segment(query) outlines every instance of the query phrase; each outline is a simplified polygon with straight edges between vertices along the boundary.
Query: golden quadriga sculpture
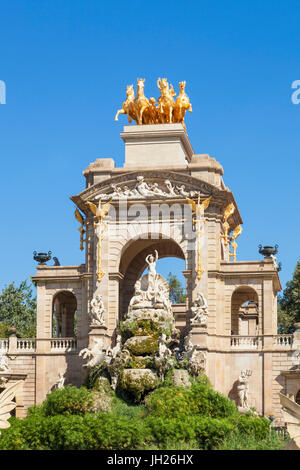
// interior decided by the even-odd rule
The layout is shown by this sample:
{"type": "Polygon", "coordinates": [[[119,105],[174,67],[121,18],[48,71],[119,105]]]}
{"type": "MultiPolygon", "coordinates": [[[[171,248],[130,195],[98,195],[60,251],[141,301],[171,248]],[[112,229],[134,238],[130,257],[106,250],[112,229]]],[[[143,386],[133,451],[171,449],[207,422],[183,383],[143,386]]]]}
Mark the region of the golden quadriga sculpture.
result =
{"type": "Polygon", "coordinates": [[[147,124],[181,123],[186,131],[184,119],[186,111],[192,112],[192,106],[185,92],[186,81],[179,82],[179,94],[175,102],[174,98],[176,94],[172,85],[168,83],[167,78],[157,79],[157,85],[161,93],[157,102],[152,96],[149,100],[144,94],[144,85],[145,79],[137,79],[137,94],[136,96],[132,85],[127,86],[127,97],[123,104],[121,109],[117,113],[114,121],[118,121],[119,114],[127,114],[129,123],[135,120],[138,125],[147,124]]]}

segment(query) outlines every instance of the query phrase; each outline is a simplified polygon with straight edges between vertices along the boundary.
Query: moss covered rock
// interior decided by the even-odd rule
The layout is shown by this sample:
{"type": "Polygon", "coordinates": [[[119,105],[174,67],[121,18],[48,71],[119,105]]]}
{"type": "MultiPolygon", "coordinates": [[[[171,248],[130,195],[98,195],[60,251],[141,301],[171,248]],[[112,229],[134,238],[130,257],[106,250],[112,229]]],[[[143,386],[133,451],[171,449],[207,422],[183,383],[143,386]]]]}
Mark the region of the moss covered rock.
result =
{"type": "Polygon", "coordinates": [[[157,375],[150,369],[125,369],[122,374],[120,384],[123,390],[133,397],[135,401],[140,401],[140,400],[144,394],[154,389],[158,386],[159,382],[157,375]]]}
{"type": "Polygon", "coordinates": [[[152,355],[158,350],[158,339],[155,337],[148,335],[146,336],[135,336],[127,340],[124,346],[132,355],[136,356],[145,355],[143,354],[152,355]]]}

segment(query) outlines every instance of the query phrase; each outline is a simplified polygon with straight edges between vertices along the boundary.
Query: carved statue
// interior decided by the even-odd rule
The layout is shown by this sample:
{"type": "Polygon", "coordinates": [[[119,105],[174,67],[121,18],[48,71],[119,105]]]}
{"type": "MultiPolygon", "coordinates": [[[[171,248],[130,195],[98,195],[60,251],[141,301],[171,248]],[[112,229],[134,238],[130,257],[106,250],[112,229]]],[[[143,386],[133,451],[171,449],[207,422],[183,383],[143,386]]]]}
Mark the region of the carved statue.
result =
{"type": "Polygon", "coordinates": [[[155,294],[156,290],[156,284],[155,286],[156,275],[156,264],[158,260],[158,253],[156,249],[155,252],[155,256],[152,254],[147,255],[146,259],[145,260],[148,265],[149,273],[148,277],[149,285],[149,290],[154,292],[155,294]]]}
{"type": "Polygon", "coordinates": [[[184,120],[185,115],[186,111],[192,112],[192,106],[187,95],[186,96],[185,90],[186,82],[184,81],[179,83],[179,87],[180,91],[176,101],[173,113],[173,118],[174,122],[178,122],[182,124],[186,132],[186,126],[184,120]]]}
{"type": "Polygon", "coordinates": [[[183,358],[189,360],[190,360],[193,354],[197,347],[197,345],[194,345],[191,340],[191,335],[189,332],[189,334],[185,336],[184,340],[183,351],[183,358]]]}
{"type": "Polygon", "coordinates": [[[151,189],[145,181],[143,176],[138,176],[137,179],[137,183],[135,189],[141,196],[146,197],[149,195],[151,195],[152,191],[151,189]]]}
{"type": "Polygon", "coordinates": [[[105,325],[105,315],[106,313],[102,299],[102,297],[99,293],[98,295],[94,296],[90,303],[91,307],[90,315],[91,323],[92,326],[101,326],[105,325]]]}
{"type": "Polygon", "coordinates": [[[135,289],[134,294],[130,301],[128,310],[129,314],[133,309],[139,309],[141,308],[150,306],[151,304],[150,302],[151,298],[148,291],[145,291],[141,289],[141,280],[137,280],[134,289],[135,289]]]}
{"type": "Polygon", "coordinates": [[[56,388],[58,389],[62,389],[64,388],[65,378],[63,373],[61,372],[59,372],[59,380],[58,380],[56,388]]]}
{"type": "Polygon", "coordinates": [[[249,409],[248,400],[248,396],[249,384],[248,386],[249,379],[252,374],[252,372],[249,368],[248,370],[244,369],[246,370],[242,370],[238,380],[239,380],[239,384],[237,388],[238,392],[239,406],[244,409],[249,409]]]}
{"type": "Polygon", "coordinates": [[[170,350],[167,346],[166,344],[167,342],[166,334],[164,332],[159,338],[159,349],[158,353],[161,358],[163,357],[164,358],[168,356],[171,356],[172,354],[170,350]]]}
{"type": "Polygon", "coordinates": [[[111,351],[112,353],[112,357],[113,359],[116,358],[121,351],[121,335],[117,335],[116,344],[112,349],[111,351]]]}
{"type": "Polygon", "coordinates": [[[104,341],[103,338],[93,338],[93,344],[91,348],[86,348],[82,349],[79,353],[79,356],[81,356],[85,359],[89,359],[87,363],[83,365],[83,367],[92,368],[96,366],[96,365],[100,365],[104,362],[106,357],[106,353],[103,349],[104,345],[104,341]]]}
{"type": "Polygon", "coordinates": [[[207,308],[208,310],[207,302],[202,293],[199,292],[196,299],[193,304],[191,310],[194,316],[191,319],[191,323],[192,325],[197,324],[201,324],[199,325],[206,326],[207,324],[207,314],[208,316],[207,308]]]}
{"type": "Polygon", "coordinates": [[[8,386],[0,395],[0,429],[5,429],[10,427],[10,423],[8,421],[11,415],[10,414],[11,411],[14,410],[17,404],[14,400],[17,391],[23,382],[21,380],[8,386]]]}
{"type": "Polygon", "coordinates": [[[205,355],[203,351],[197,349],[197,346],[196,346],[189,360],[188,366],[188,370],[191,375],[195,377],[199,375],[200,372],[205,369],[205,365],[206,361],[205,355]]]}
{"type": "Polygon", "coordinates": [[[0,372],[7,372],[9,371],[8,362],[8,358],[4,353],[0,352],[0,372]]]}

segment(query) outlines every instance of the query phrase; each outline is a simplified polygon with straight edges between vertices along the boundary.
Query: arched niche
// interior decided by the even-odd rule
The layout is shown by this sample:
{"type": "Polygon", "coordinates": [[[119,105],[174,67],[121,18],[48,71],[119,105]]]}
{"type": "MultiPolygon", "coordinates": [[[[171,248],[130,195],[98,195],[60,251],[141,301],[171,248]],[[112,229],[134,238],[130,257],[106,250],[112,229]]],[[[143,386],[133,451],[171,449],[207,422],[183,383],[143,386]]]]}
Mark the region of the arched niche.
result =
{"type": "Polygon", "coordinates": [[[256,291],[252,287],[246,286],[239,286],[233,293],[231,299],[231,335],[254,336],[258,334],[258,319],[259,315],[258,295],[256,291]]]}
{"type": "Polygon", "coordinates": [[[184,253],[182,249],[176,241],[170,238],[159,238],[159,235],[155,240],[152,235],[152,238],[144,239],[140,238],[135,240],[132,240],[123,248],[119,268],[119,272],[122,274],[123,278],[119,285],[119,318],[122,320],[127,311],[130,300],[134,292],[134,286],[136,281],[142,274],[147,266],[145,259],[149,253],[154,253],[154,250],[157,250],[159,259],[169,257],[174,257],[186,261],[184,253]]]}
{"type": "Polygon", "coordinates": [[[70,291],[61,291],[55,294],[53,298],[52,323],[52,336],[65,338],[72,337],[76,336],[76,320],[77,300],[75,295],[70,291]]]}

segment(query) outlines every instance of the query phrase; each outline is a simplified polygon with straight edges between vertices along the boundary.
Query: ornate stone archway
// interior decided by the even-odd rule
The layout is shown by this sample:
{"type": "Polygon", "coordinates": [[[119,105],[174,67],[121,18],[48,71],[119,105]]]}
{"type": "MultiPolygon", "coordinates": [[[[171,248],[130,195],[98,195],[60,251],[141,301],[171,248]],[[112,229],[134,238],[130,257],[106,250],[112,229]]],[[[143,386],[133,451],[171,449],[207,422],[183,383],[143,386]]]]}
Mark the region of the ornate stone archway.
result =
{"type": "Polygon", "coordinates": [[[182,248],[180,246],[176,241],[170,238],[160,238],[156,237],[154,238],[133,240],[127,243],[123,249],[120,261],[119,270],[123,277],[119,287],[119,318],[122,319],[127,310],[129,302],[133,294],[136,280],[141,276],[147,265],[145,259],[148,254],[157,250],[159,258],[174,257],[182,259],[186,262],[186,258],[182,248]]]}

